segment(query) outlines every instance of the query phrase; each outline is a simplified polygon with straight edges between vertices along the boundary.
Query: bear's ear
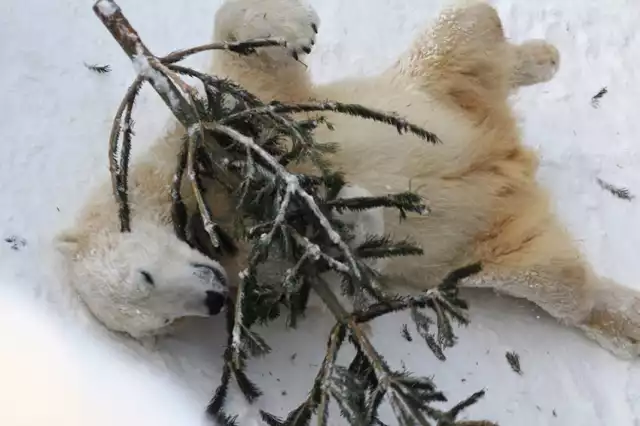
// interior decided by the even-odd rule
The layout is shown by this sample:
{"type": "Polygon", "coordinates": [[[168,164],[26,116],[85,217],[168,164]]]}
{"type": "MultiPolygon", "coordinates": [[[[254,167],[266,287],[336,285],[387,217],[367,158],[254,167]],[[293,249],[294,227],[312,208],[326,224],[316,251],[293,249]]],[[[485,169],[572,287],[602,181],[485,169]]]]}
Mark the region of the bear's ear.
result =
{"type": "Polygon", "coordinates": [[[77,232],[72,231],[64,231],[59,234],[55,237],[54,242],[55,248],[63,254],[72,256],[78,253],[81,249],[82,243],[85,239],[83,235],[77,232]]]}

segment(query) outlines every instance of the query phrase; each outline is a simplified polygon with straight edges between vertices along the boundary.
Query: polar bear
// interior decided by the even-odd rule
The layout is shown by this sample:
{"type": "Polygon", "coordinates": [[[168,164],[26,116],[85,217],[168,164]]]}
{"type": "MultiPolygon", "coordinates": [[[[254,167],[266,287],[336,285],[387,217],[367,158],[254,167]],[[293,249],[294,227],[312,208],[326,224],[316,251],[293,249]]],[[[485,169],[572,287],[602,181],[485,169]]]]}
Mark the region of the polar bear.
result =
{"type": "MultiPolygon", "coordinates": [[[[397,113],[437,134],[442,143],[434,146],[382,124],[328,113],[335,130],[317,129],[317,140],[337,142],[341,148],[331,159],[350,181],[377,195],[413,189],[429,201],[430,216],[412,217],[400,224],[393,213],[371,212],[350,219],[374,224],[383,219],[384,230],[399,238],[408,236],[421,243],[425,252],[422,257],[396,258],[387,262],[385,272],[402,276],[399,285],[414,292],[437,285],[445,274],[457,267],[480,260],[484,272],[463,282],[468,287],[491,287],[497,291],[534,302],[563,323],[583,329],[586,334],[617,355],[628,356],[640,353],[640,301],[637,294],[595,274],[553,212],[547,194],[536,181],[537,155],[523,145],[508,99],[514,89],[551,80],[560,65],[558,49],[540,39],[512,45],[505,37],[498,13],[487,3],[470,1],[446,9],[388,69],[373,77],[350,78],[324,85],[314,85],[300,58],[311,51],[321,22],[310,5],[300,0],[227,0],[215,14],[213,41],[240,40],[273,36],[285,38],[288,48],[263,48],[250,57],[223,51],[214,51],[211,73],[230,78],[264,100],[307,101],[312,98],[354,103],[397,113]]],[[[147,156],[130,170],[132,233],[119,233],[117,207],[107,183],[88,202],[74,228],[57,239],[66,262],[69,281],[97,316],[109,327],[137,336],[157,333],[177,317],[208,314],[219,309],[219,296],[214,309],[205,309],[208,292],[225,296],[222,286],[242,265],[242,256],[220,264],[206,258],[175,238],[170,223],[169,187],[184,130],[177,126],[156,142],[147,156]]],[[[216,199],[216,220],[223,224],[234,216],[233,206],[224,199],[216,199]]],[[[382,229],[367,229],[371,233],[381,233],[382,229]]]]}
{"type": "Polygon", "coordinates": [[[510,94],[519,87],[550,81],[560,66],[560,55],[556,48],[543,40],[530,40],[516,46],[506,39],[500,19],[495,9],[483,1],[465,1],[444,10],[434,24],[423,31],[393,65],[376,76],[351,78],[323,85],[313,85],[306,66],[296,58],[311,51],[321,22],[311,7],[301,0],[229,0],[218,10],[214,25],[214,39],[218,41],[282,35],[290,42],[291,50],[265,49],[255,56],[246,57],[220,51],[214,53],[212,73],[233,79],[264,100],[301,101],[324,99],[360,104],[397,113],[437,134],[443,143],[433,147],[410,135],[400,136],[386,125],[335,114],[327,114],[336,130],[317,129],[317,140],[336,142],[341,147],[331,160],[345,174],[347,178],[377,195],[412,189],[427,198],[432,213],[425,217],[411,217],[400,223],[393,212],[385,212],[385,230],[398,238],[409,236],[420,243],[426,253],[420,257],[393,258],[386,263],[385,273],[401,275],[404,286],[418,291],[434,286],[454,268],[480,260],[485,270],[462,284],[473,287],[489,287],[509,295],[530,300],[563,323],[580,328],[606,348],[621,356],[638,355],[640,334],[640,301],[638,293],[596,275],[552,210],[548,195],[535,179],[538,163],[535,153],[523,146],[516,120],[508,102],[510,94]]]}

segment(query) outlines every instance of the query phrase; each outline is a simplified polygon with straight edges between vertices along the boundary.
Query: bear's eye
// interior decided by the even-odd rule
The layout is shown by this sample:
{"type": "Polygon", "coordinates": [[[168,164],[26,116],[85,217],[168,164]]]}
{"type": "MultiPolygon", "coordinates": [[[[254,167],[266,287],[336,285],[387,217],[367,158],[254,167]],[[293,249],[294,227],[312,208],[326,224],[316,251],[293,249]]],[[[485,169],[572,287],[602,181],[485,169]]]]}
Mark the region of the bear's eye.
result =
{"type": "Polygon", "coordinates": [[[146,282],[150,285],[155,287],[155,283],[151,274],[148,272],[144,270],[141,270],[140,273],[143,277],[145,281],[146,282]]]}

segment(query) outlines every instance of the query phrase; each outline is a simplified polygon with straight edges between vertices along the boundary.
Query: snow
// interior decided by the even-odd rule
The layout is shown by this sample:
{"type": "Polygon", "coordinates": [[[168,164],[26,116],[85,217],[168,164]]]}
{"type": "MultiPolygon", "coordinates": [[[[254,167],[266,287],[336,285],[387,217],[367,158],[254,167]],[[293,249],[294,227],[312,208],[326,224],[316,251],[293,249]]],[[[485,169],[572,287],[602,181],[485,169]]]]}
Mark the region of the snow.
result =
{"type": "MultiPolygon", "coordinates": [[[[0,211],[0,290],[12,289],[23,296],[19,305],[42,313],[32,321],[71,334],[62,337],[72,361],[58,354],[55,342],[45,339],[47,333],[28,335],[40,342],[40,349],[1,332],[4,340],[34,351],[25,354],[19,375],[45,374],[39,363],[55,368],[74,369],[86,391],[93,384],[109,390],[111,411],[130,412],[129,399],[147,408],[155,400],[156,411],[140,408],[137,419],[121,419],[111,424],[163,424],[157,419],[184,419],[180,424],[197,424],[184,403],[167,403],[169,394],[192,395],[199,409],[217,383],[213,378],[209,391],[191,386],[199,366],[219,362],[224,326],[214,322],[214,331],[180,338],[171,344],[185,355],[191,370],[174,383],[167,373],[132,374],[142,368],[136,360],[110,354],[124,351],[98,336],[90,335],[80,324],[46,325],[58,315],[42,310],[45,300],[41,289],[53,278],[47,268],[51,236],[69,221],[94,184],[108,176],[107,141],[113,114],[135,73],[130,61],[91,10],[91,2],[76,0],[49,2],[26,0],[8,3],[0,16],[0,41],[0,55],[4,63],[0,88],[5,108],[0,117],[0,192],[4,206],[0,211]],[[98,75],[85,68],[82,63],[110,64],[113,72],[98,75]],[[52,357],[36,357],[49,341],[52,357]],[[34,371],[23,368],[26,362],[34,362],[34,371]]],[[[558,212],[600,274],[639,289],[634,278],[640,276],[637,248],[640,243],[640,202],[620,200],[598,186],[597,178],[640,195],[640,121],[636,117],[640,88],[636,66],[640,53],[640,38],[636,29],[640,16],[640,4],[634,0],[564,2],[557,0],[530,2],[495,0],[509,35],[518,41],[541,36],[557,44],[563,56],[560,70],[553,82],[525,89],[514,100],[527,144],[537,148],[541,157],[540,181],[552,192],[558,212]],[[594,109],[590,99],[606,85],[608,92],[594,109]]],[[[394,367],[404,365],[418,373],[432,375],[453,403],[484,387],[488,395],[465,413],[471,418],[486,418],[507,425],[640,425],[640,363],[618,360],[578,332],[562,326],[528,303],[484,292],[466,293],[473,313],[469,327],[458,330],[459,340],[444,363],[436,360],[414,331],[412,344],[401,338],[401,325],[410,321],[404,313],[373,324],[374,340],[394,367]],[[508,350],[520,354],[523,376],[513,373],[504,356],[508,350]]],[[[391,62],[408,43],[425,20],[434,18],[440,7],[439,1],[405,0],[311,0],[322,20],[314,53],[306,60],[316,80],[325,81],[351,75],[374,73],[391,62]]],[[[302,400],[320,363],[331,322],[327,312],[315,312],[295,330],[285,331],[282,323],[263,333],[274,350],[270,356],[250,363],[250,374],[267,392],[260,403],[280,415],[302,400]]],[[[120,0],[124,13],[154,53],[167,52],[208,42],[217,0],[193,0],[179,5],[168,0],[150,3],[120,0]]],[[[145,85],[137,104],[133,156],[162,131],[169,113],[157,95],[145,85]]],[[[35,384],[30,393],[37,407],[73,386],[72,379],[65,387],[44,392],[35,384]]],[[[26,377],[23,383],[1,380],[0,395],[31,383],[26,377]]],[[[185,61],[187,65],[204,66],[209,58],[204,52],[185,61]]],[[[13,311],[0,307],[3,328],[16,319],[13,311]]],[[[24,315],[17,327],[35,330],[24,315]]],[[[7,400],[0,397],[0,413],[7,413],[7,400]]],[[[0,424],[14,426],[18,422],[2,418],[0,424]]],[[[92,413],[100,419],[103,410],[92,413]]]]}
{"type": "Polygon", "coordinates": [[[100,0],[97,4],[98,9],[102,15],[106,16],[104,17],[109,17],[118,11],[118,7],[111,1],[107,0],[100,0]]]}

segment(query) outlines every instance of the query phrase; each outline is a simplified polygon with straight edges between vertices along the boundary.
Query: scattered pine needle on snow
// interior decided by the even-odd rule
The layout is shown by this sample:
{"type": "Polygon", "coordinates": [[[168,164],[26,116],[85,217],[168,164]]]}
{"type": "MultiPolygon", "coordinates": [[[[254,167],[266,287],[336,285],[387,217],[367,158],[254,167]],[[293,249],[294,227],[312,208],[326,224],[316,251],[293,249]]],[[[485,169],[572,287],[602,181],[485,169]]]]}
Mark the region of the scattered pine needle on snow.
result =
{"type": "Polygon", "coordinates": [[[605,95],[609,92],[608,91],[607,87],[603,87],[597,94],[592,97],[591,102],[591,103],[594,108],[598,108],[600,103],[600,99],[605,95]]]}
{"type": "Polygon", "coordinates": [[[633,200],[636,197],[626,188],[617,187],[611,184],[606,182],[599,178],[597,178],[597,182],[601,187],[615,196],[621,199],[629,201],[633,200]]]}
{"type": "Polygon", "coordinates": [[[112,70],[111,69],[110,65],[106,65],[88,64],[85,61],[84,65],[90,70],[95,72],[99,74],[104,74],[108,73],[112,70]]]}
{"type": "Polygon", "coordinates": [[[508,362],[514,372],[521,375],[523,374],[520,364],[520,358],[519,356],[516,352],[512,351],[511,352],[507,352],[505,355],[508,362]]]}

